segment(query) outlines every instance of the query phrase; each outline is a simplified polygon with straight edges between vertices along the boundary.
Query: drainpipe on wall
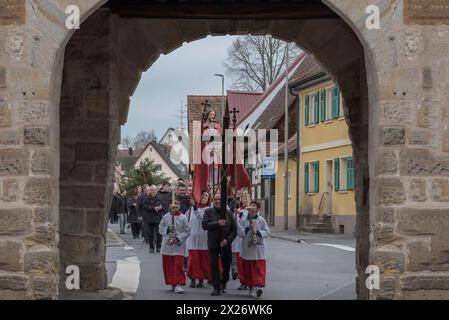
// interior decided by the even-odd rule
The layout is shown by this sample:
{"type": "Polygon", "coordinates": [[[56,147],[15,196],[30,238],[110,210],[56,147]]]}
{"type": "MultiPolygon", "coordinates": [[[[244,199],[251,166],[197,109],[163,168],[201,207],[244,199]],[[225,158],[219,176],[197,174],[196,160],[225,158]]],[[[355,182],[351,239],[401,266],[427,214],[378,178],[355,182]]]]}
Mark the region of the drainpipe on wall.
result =
{"type": "Polygon", "coordinates": [[[296,97],[297,113],[296,131],[297,131],[296,154],[296,170],[297,174],[296,181],[296,189],[297,193],[296,200],[296,228],[300,227],[299,217],[300,215],[301,186],[300,171],[300,161],[301,157],[300,148],[300,134],[301,114],[300,101],[299,94],[295,92],[290,85],[290,94],[296,97]]]}
{"type": "Polygon", "coordinates": [[[289,138],[288,121],[288,116],[289,106],[288,102],[289,94],[289,88],[288,81],[289,83],[288,57],[289,43],[286,43],[285,52],[286,69],[285,80],[286,81],[285,88],[285,110],[284,133],[284,230],[288,230],[288,207],[289,203],[288,192],[288,184],[292,182],[289,181],[289,177],[288,173],[289,165],[288,142],[289,138]]]}

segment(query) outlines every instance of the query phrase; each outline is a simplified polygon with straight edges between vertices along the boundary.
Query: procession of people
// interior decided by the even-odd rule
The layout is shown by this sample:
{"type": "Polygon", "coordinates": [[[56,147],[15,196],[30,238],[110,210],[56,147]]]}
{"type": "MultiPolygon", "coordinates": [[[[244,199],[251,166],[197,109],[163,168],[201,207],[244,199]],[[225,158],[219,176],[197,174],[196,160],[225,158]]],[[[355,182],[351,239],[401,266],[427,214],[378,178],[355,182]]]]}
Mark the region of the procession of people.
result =
{"type": "MultiPolygon", "coordinates": [[[[219,296],[226,293],[228,283],[230,279],[239,280],[238,290],[247,290],[251,296],[260,297],[265,286],[266,272],[266,259],[264,239],[270,234],[266,221],[260,214],[260,204],[256,201],[251,201],[250,196],[247,192],[229,198],[225,217],[220,216],[221,193],[219,189],[202,191],[199,204],[195,202],[187,187],[191,182],[179,181],[175,190],[170,190],[170,184],[165,184],[159,189],[155,186],[137,187],[133,196],[122,201],[128,205],[127,218],[134,239],[142,238],[149,246],[149,253],[159,252],[162,256],[162,267],[165,283],[171,291],[179,294],[184,293],[183,287],[190,278],[190,288],[206,288],[209,284],[212,288],[211,296],[219,296]],[[184,266],[187,258],[187,267],[184,266]],[[184,210],[183,205],[188,207],[184,210]]],[[[113,197],[115,202],[125,198],[120,191],[116,190],[113,197]]]]}
{"type": "MultiPolygon", "coordinates": [[[[165,283],[173,293],[182,294],[189,277],[191,288],[204,288],[207,284],[212,286],[211,296],[219,296],[226,293],[231,275],[233,280],[239,279],[240,284],[237,290],[248,290],[249,295],[260,298],[266,283],[266,249],[264,239],[268,237],[270,232],[267,224],[260,211],[260,203],[251,200],[249,192],[251,188],[250,179],[242,164],[237,164],[235,155],[232,165],[223,167],[217,160],[221,143],[217,144],[211,137],[225,131],[215,119],[215,111],[207,111],[207,100],[203,110],[201,140],[201,153],[205,152],[207,159],[203,159],[196,167],[193,181],[178,180],[175,186],[166,182],[159,188],[153,185],[146,185],[136,188],[132,198],[128,199],[124,190],[115,190],[113,198],[111,218],[112,223],[120,221],[120,233],[124,233],[127,212],[134,239],[142,237],[144,242],[148,244],[150,253],[160,253],[162,257],[162,267],[165,283]],[[226,201],[222,201],[223,194],[227,197],[226,201]]],[[[236,128],[235,112],[232,126],[236,128]]]]}

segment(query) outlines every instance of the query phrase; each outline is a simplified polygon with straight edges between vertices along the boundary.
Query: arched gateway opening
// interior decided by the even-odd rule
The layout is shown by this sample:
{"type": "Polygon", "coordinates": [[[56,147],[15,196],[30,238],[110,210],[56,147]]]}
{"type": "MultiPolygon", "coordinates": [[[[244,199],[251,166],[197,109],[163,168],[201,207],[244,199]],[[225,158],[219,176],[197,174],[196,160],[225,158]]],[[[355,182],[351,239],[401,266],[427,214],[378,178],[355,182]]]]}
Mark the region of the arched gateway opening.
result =
{"type": "Polygon", "coordinates": [[[358,272],[357,292],[359,298],[367,298],[365,283],[365,270],[368,265],[369,245],[369,235],[368,100],[368,83],[364,47],[352,28],[331,6],[318,1],[254,2],[245,2],[237,4],[218,1],[198,4],[180,2],[167,4],[154,1],[132,1],[112,0],[105,3],[85,19],[80,29],[74,33],[63,50],[65,50],[60,101],[60,162],[59,217],[60,284],[63,291],[65,266],[74,264],[80,267],[82,290],[100,290],[108,286],[105,265],[105,237],[107,229],[107,210],[112,192],[112,179],[117,145],[120,140],[120,125],[126,123],[130,99],[139,81],[141,73],[149,68],[157,59],[161,53],[166,54],[185,43],[211,35],[244,34],[264,35],[268,34],[295,43],[316,57],[326,70],[330,72],[342,91],[350,137],[352,142],[356,179],[357,224],[356,229],[357,244],[356,265],[358,272]]]}

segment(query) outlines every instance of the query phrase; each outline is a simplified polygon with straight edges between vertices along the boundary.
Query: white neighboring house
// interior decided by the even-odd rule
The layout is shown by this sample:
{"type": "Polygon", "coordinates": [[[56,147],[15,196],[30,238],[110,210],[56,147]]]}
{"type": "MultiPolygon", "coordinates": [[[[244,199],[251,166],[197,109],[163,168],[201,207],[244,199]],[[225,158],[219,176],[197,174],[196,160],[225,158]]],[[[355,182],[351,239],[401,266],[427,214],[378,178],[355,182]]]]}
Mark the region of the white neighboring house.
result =
{"type": "Polygon", "coordinates": [[[161,166],[161,169],[165,176],[169,178],[174,181],[176,181],[180,178],[186,179],[188,176],[188,170],[186,166],[178,166],[173,163],[170,158],[169,151],[170,153],[170,147],[165,145],[159,144],[155,141],[151,141],[145,148],[134,164],[134,168],[138,168],[141,162],[148,158],[152,160],[157,164],[161,166]]]}
{"type": "Polygon", "coordinates": [[[189,140],[188,142],[189,137],[187,129],[180,128],[176,129],[170,127],[166,132],[162,138],[160,139],[159,144],[169,146],[171,146],[170,157],[176,165],[182,164],[187,165],[189,164],[189,140]]]}

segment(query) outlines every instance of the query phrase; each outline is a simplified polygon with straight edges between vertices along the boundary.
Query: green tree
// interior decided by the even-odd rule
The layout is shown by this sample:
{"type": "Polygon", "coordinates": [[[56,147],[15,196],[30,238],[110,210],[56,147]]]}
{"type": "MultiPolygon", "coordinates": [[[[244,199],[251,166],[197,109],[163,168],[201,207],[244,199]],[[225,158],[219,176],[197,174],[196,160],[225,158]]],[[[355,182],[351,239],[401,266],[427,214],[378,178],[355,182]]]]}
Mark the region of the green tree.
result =
{"type": "Polygon", "coordinates": [[[128,194],[131,195],[135,192],[134,191],[137,186],[143,186],[144,184],[153,185],[160,185],[165,182],[169,182],[169,178],[165,176],[160,165],[156,164],[153,159],[146,158],[138,164],[140,165],[136,168],[132,168],[124,172],[124,177],[123,182],[128,194]]]}

